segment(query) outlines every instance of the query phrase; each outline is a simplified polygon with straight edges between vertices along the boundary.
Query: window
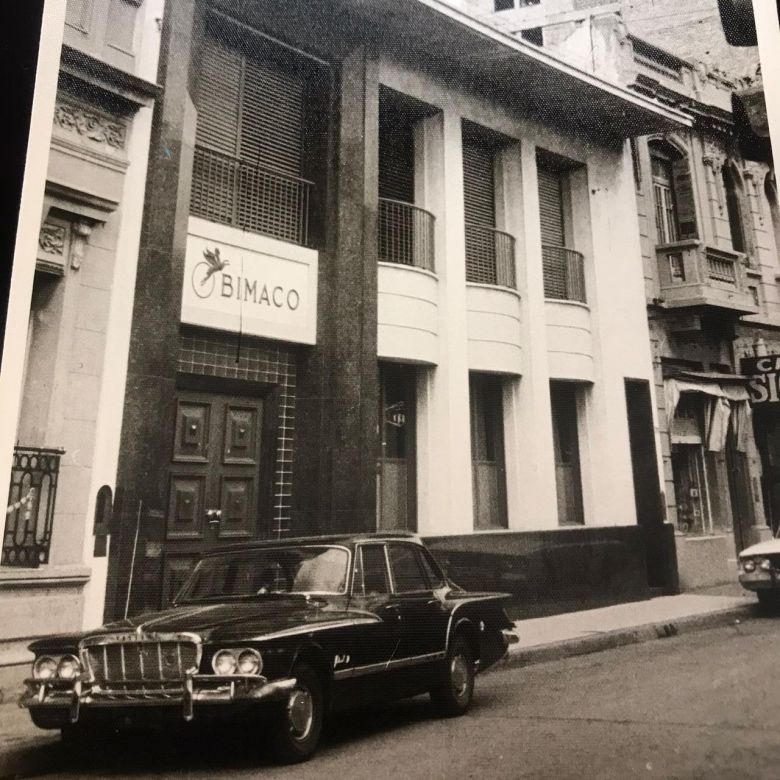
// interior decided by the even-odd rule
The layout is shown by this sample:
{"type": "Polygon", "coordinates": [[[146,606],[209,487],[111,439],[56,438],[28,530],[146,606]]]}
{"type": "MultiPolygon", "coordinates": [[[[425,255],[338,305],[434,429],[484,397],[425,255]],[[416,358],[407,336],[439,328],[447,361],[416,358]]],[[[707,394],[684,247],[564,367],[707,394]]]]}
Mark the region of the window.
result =
{"type": "Polygon", "coordinates": [[[494,9],[496,12],[513,9],[514,7],[514,0],[494,0],[494,9]]]}
{"type": "Polygon", "coordinates": [[[418,592],[432,589],[422,567],[421,561],[414,546],[409,544],[390,544],[389,549],[389,555],[394,584],[395,592],[400,593],[418,592]]]}
{"type": "Polygon", "coordinates": [[[500,378],[484,374],[473,374],[470,378],[470,416],[475,528],[496,528],[507,527],[505,462],[504,451],[503,390],[500,378]]]}
{"type": "Polygon", "coordinates": [[[108,13],[108,22],[106,32],[106,43],[128,53],[133,53],[135,46],[135,37],[137,14],[141,0],[111,0],[108,13]]]}
{"type": "Polygon", "coordinates": [[[356,556],[353,589],[353,594],[358,595],[385,594],[389,593],[389,588],[385,550],[383,545],[373,544],[375,545],[360,545],[356,556]]]}
{"type": "Polygon", "coordinates": [[[250,42],[232,31],[214,27],[207,32],[199,59],[201,64],[196,97],[198,116],[190,211],[196,216],[298,244],[307,244],[309,240],[309,206],[313,185],[305,176],[309,147],[315,145],[326,129],[315,100],[326,100],[328,89],[320,71],[302,57],[295,56],[259,35],[252,35],[250,42]]]}
{"type": "Polygon", "coordinates": [[[582,497],[582,488],[580,464],[577,398],[578,388],[574,383],[556,381],[551,383],[551,402],[558,511],[560,525],[583,524],[584,520],[582,497]]]}
{"type": "Polygon", "coordinates": [[[780,205],[778,199],[777,185],[774,171],[770,172],[765,179],[764,185],[765,195],[769,205],[770,214],[775,242],[775,255],[780,261],[780,205]]]}
{"type": "Polygon", "coordinates": [[[742,202],[744,193],[741,178],[735,168],[730,163],[725,165],[722,170],[722,176],[726,197],[726,204],[732,243],[732,247],[735,252],[747,252],[746,239],[743,221],[742,202]]]}
{"type": "Polygon", "coordinates": [[[674,147],[663,141],[653,141],[649,144],[654,201],[657,244],[668,244],[697,237],[696,216],[691,178],[687,158],[674,147]]]}

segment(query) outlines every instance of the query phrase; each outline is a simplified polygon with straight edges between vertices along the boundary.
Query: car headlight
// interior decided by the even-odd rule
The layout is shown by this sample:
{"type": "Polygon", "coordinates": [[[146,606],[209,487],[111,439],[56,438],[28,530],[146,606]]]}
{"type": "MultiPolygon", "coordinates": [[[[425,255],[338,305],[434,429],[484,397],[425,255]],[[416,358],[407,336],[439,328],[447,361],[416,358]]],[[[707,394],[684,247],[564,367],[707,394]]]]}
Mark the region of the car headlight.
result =
{"type": "Polygon", "coordinates": [[[263,666],[261,654],[255,649],[250,648],[242,650],[238,656],[238,672],[241,674],[253,675],[258,674],[262,671],[263,666]]]}
{"type": "Polygon", "coordinates": [[[33,667],[33,677],[37,679],[45,680],[54,678],[56,676],[58,665],[56,660],[49,656],[41,656],[35,660],[33,667]]]}
{"type": "Polygon", "coordinates": [[[756,568],[756,564],[754,560],[750,559],[747,559],[742,562],[742,566],[744,571],[749,573],[754,572],[756,568]]]}
{"type": "Polygon", "coordinates": [[[212,660],[212,667],[215,673],[219,675],[229,675],[235,673],[237,666],[237,660],[235,654],[230,650],[221,650],[215,654],[212,660]]]}
{"type": "Polygon", "coordinates": [[[82,670],[79,660],[74,655],[65,655],[60,660],[57,666],[56,672],[58,677],[62,679],[74,679],[80,675],[82,670]]]}
{"type": "Polygon", "coordinates": [[[770,559],[765,558],[760,560],[759,566],[762,570],[766,571],[770,571],[772,567],[770,559]]]}

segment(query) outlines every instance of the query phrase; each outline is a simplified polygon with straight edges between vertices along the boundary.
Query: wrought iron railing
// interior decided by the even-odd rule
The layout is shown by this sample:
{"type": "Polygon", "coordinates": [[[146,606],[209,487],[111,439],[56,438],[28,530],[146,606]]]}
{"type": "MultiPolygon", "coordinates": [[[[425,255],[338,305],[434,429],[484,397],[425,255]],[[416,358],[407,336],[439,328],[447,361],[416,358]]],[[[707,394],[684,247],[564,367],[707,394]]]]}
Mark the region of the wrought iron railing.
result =
{"type": "Polygon", "coordinates": [[[48,563],[55,507],[60,461],[64,449],[46,449],[16,446],[14,452],[11,479],[0,563],[6,566],[33,568],[48,563]]]}
{"type": "Polygon", "coordinates": [[[310,181],[243,161],[234,157],[196,146],[193,167],[190,211],[192,215],[269,236],[300,245],[307,245],[309,240],[309,218],[311,191],[314,185],[310,181]]]}
{"type": "Polygon", "coordinates": [[[410,203],[380,198],[378,209],[378,255],[380,261],[403,264],[434,271],[434,215],[429,212],[410,203]]]}
{"type": "Polygon", "coordinates": [[[487,226],[466,222],[465,231],[466,269],[466,278],[468,282],[516,288],[515,261],[515,241],[514,236],[487,226]]]}
{"type": "Polygon", "coordinates": [[[545,298],[573,301],[587,303],[584,267],[584,257],[580,252],[562,247],[547,245],[543,245],[542,250],[545,298]]]}

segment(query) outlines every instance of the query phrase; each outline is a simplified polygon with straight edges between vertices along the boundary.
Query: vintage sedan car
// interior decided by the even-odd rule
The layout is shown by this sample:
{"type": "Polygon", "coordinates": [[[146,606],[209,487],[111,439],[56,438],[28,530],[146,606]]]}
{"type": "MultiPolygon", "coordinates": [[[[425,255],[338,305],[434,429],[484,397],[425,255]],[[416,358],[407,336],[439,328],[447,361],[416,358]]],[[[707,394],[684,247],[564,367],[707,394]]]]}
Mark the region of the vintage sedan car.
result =
{"type": "Polygon", "coordinates": [[[756,592],[760,604],[765,607],[771,607],[780,606],[780,538],[773,538],[744,549],[739,555],[739,566],[738,577],[741,584],[745,589],[756,592]]]}
{"type": "Polygon", "coordinates": [[[500,660],[515,637],[503,605],[506,594],[466,592],[448,580],[429,551],[415,536],[386,534],[309,538],[237,546],[207,555],[201,560],[169,609],[123,620],[84,634],[46,638],[29,645],[36,658],[21,702],[41,728],[62,728],[64,738],[88,744],[96,729],[134,723],[271,714],[272,745],[282,761],[306,760],[316,748],[326,714],[356,704],[428,693],[440,713],[459,716],[470,707],[476,672],[500,660]]]}

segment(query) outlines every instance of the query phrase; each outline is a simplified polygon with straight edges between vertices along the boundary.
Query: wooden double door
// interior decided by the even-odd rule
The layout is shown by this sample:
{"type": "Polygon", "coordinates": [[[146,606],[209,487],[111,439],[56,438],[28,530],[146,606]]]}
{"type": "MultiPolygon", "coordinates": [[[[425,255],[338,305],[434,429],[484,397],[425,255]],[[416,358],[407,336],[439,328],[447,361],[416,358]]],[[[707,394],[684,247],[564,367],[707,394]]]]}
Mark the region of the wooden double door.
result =
{"type": "Polygon", "coordinates": [[[175,404],[174,440],[170,470],[163,550],[163,606],[173,598],[194,566],[203,554],[226,544],[267,537],[270,526],[271,482],[274,438],[268,420],[270,405],[262,397],[194,391],[178,391],[175,404]]]}

